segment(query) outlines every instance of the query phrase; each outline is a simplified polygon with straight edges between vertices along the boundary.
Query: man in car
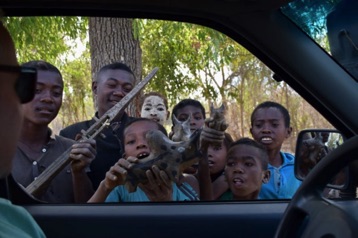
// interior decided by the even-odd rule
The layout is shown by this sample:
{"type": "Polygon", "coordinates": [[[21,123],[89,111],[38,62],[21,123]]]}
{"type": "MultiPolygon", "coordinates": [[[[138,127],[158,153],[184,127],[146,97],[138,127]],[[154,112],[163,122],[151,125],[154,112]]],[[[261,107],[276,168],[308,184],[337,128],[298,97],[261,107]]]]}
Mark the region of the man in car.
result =
{"type": "MultiPolygon", "coordinates": [[[[77,123],[69,126],[60,131],[60,135],[71,139],[75,139],[76,135],[83,130],[87,130],[95,123],[95,119],[101,117],[127,94],[131,91],[134,86],[135,80],[135,76],[129,67],[125,64],[116,62],[102,67],[97,74],[96,80],[92,82],[92,88],[97,104],[97,111],[93,119],[77,123]]],[[[102,133],[105,137],[97,136],[96,141],[96,146],[97,152],[96,159],[91,163],[88,175],[90,178],[94,189],[96,190],[101,182],[105,177],[106,172],[110,169],[110,167],[118,161],[118,159],[123,157],[123,132],[125,124],[132,119],[124,112],[123,114],[118,116],[111,124],[111,125],[103,130],[102,133]]]]}
{"type": "MultiPolygon", "coordinates": [[[[24,95],[19,93],[18,89],[23,83],[20,77],[22,73],[20,67],[18,67],[14,45],[8,32],[0,21],[0,123],[1,127],[0,146],[0,175],[2,192],[6,189],[5,180],[6,176],[10,173],[12,166],[12,161],[16,148],[16,144],[20,134],[20,130],[23,116],[22,108],[20,102],[24,102],[24,95]]],[[[0,197],[0,237],[45,237],[44,233],[28,212],[22,207],[13,205],[9,200],[0,197]]],[[[35,69],[32,78],[35,84],[36,76],[35,69]]],[[[27,92],[33,94],[26,100],[31,100],[34,92],[27,92]]]]}

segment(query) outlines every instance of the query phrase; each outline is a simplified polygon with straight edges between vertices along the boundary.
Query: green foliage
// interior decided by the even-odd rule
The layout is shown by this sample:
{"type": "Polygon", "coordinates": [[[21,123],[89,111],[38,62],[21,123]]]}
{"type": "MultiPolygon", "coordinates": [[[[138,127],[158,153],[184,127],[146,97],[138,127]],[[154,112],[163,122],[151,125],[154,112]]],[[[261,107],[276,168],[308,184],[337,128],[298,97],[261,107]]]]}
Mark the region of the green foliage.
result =
{"type": "Polygon", "coordinates": [[[53,123],[55,133],[64,126],[88,117],[88,112],[93,112],[93,107],[90,83],[91,82],[90,71],[90,58],[88,48],[86,50],[86,41],[88,29],[88,19],[77,17],[14,17],[14,18],[4,18],[4,24],[10,32],[14,40],[17,52],[19,62],[22,63],[32,60],[44,60],[57,66],[62,73],[65,84],[63,105],[59,114],[53,123]],[[80,53],[80,47],[83,43],[85,52],[80,53]]]}
{"type": "Polygon", "coordinates": [[[91,89],[91,69],[90,54],[87,48],[81,56],[65,65],[62,70],[65,84],[65,89],[63,103],[59,116],[61,119],[63,125],[68,125],[83,120],[84,118],[88,118],[94,115],[94,109],[92,96],[91,89]]]}
{"type": "Polygon", "coordinates": [[[148,90],[153,90],[161,92],[167,96],[172,105],[176,103],[181,99],[195,93],[203,96],[205,100],[211,100],[220,96],[224,101],[228,94],[225,90],[229,88],[231,82],[235,78],[226,76],[226,72],[237,69],[237,65],[240,54],[249,55],[246,51],[229,38],[212,29],[196,25],[177,22],[160,21],[150,20],[136,20],[136,26],[139,26],[139,34],[142,50],[143,48],[143,64],[146,71],[156,66],[161,67],[156,80],[149,85],[148,90]],[[169,95],[165,92],[171,92],[169,95]]]}
{"type": "MultiPolygon", "coordinates": [[[[133,36],[140,40],[143,63],[143,76],[156,66],[161,69],[144,91],[157,91],[166,96],[171,107],[183,98],[196,98],[208,109],[209,103],[213,102],[217,105],[224,103],[228,105],[229,111],[227,116],[230,123],[229,132],[235,138],[249,135],[251,113],[257,104],[267,100],[277,101],[288,108],[291,114],[294,131],[292,135],[296,135],[298,130],[309,127],[332,127],[298,95],[283,82],[279,83],[272,79],[272,71],[244,48],[228,37],[214,30],[201,26],[179,22],[175,22],[137,19],[133,21],[133,36]]],[[[64,18],[59,17],[51,18],[16,18],[6,19],[6,24],[15,39],[21,63],[33,59],[43,59],[59,67],[64,77],[65,87],[63,105],[59,115],[53,125],[60,129],[65,126],[88,118],[94,114],[91,86],[91,67],[89,46],[87,37],[88,19],[72,17],[64,18]],[[84,46],[84,51],[79,52],[79,46],[84,46]]],[[[315,32],[315,36],[321,39],[322,43],[327,45],[327,38],[321,34],[321,25],[306,25],[307,30],[315,32]]],[[[292,151],[295,139],[294,136],[288,143],[287,148],[292,151]]],[[[302,13],[300,17],[308,17],[307,13],[302,13]]]]}
{"type": "Polygon", "coordinates": [[[60,56],[71,49],[67,42],[78,38],[82,40],[86,37],[87,31],[86,24],[87,26],[87,18],[71,17],[16,17],[14,18],[6,18],[4,23],[10,32],[15,42],[16,49],[22,49],[18,51],[18,56],[19,62],[24,62],[36,59],[41,59],[53,63],[58,66],[62,61],[60,56]]]}
{"type": "MultiPolygon", "coordinates": [[[[207,109],[210,102],[218,104],[225,103],[229,106],[228,119],[230,123],[229,132],[235,138],[249,135],[251,113],[257,104],[267,100],[276,101],[288,108],[293,118],[293,136],[301,129],[309,127],[315,123],[314,118],[320,118],[321,124],[315,127],[331,127],[317,112],[283,82],[279,83],[272,79],[272,71],[244,48],[228,37],[211,29],[196,25],[175,22],[146,20],[135,20],[136,30],[141,43],[144,72],[156,66],[160,68],[157,77],[147,86],[146,91],[157,91],[167,96],[172,106],[184,98],[195,98],[202,102],[207,109]]],[[[326,35],[320,35],[322,25],[307,27],[315,32],[317,37],[321,37],[321,41],[326,44],[326,35]]],[[[295,135],[287,141],[286,150],[293,151],[295,144],[295,135]]]]}

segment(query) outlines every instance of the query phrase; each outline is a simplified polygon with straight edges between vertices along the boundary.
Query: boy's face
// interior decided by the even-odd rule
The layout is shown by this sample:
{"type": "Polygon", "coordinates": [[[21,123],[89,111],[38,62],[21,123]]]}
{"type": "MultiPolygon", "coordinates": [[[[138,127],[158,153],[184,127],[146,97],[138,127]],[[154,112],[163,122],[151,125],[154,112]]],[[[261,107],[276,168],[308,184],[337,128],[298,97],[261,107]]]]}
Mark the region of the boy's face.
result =
{"type": "Polygon", "coordinates": [[[165,106],[164,101],[161,97],[153,95],[146,98],[141,109],[141,117],[146,118],[148,118],[159,123],[163,125],[166,120],[167,120],[168,116],[168,112],[166,107],[165,106]]]}
{"type": "Polygon", "coordinates": [[[57,72],[38,70],[36,89],[35,95],[32,101],[23,105],[24,115],[24,124],[29,122],[38,125],[43,125],[47,126],[57,115],[62,104],[63,86],[63,82],[61,77],[57,72]]]}
{"type": "Polygon", "coordinates": [[[117,69],[113,70],[110,69],[103,72],[99,75],[99,79],[92,84],[92,89],[97,98],[98,116],[100,117],[104,114],[124,97],[128,93],[132,90],[135,81],[134,76],[130,73],[124,70],[117,69]]]}
{"type": "Polygon", "coordinates": [[[146,133],[151,130],[158,130],[158,126],[155,122],[145,121],[137,121],[127,127],[124,132],[124,148],[126,157],[132,156],[136,157],[140,159],[147,157],[150,153],[150,149],[146,140],[146,133]]]}
{"type": "Polygon", "coordinates": [[[208,158],[210,173],[211,175],[215,175],[222,172],[224,169],[226,164],[226,160],[227,150],[226,146],[222,143],[220,146],[216,146],[210,145],[209,144],[207,154],[208,158]]]}
{"type": "Polygon", "coordinates": [[[263,155],[261,150],[255,147],[247,145],[235,145],[229,149],[227,156],[227,162],[225,170],[225,175],[231,191],[235,200],[246,200],[257,199],[262,185],[262,183],[266,183],[269,181],[270,173],[268,170],[263,170],[262,165],[261,158],[263,155]]]}
{"type": "Polygon", "coordinates": [[[190,115],[190,128],[191,132],[193,132],[203,126],[205,121],[204,116],[200,108],[190,105],[189,105],[177,110],[177,116],[176,116],[179,121],[185,121],[190,115]]]}
{"type": "Polygon", "coordinates": [[[266,146],[267,150],[280,150],[283,143],[285,139],[289,137],[292,130],[292,127],[287,128],[285,124],[284,118],[282,113],[276,108],[271,107],[267,108],[261,108],[257,110],[253,116],[252,128],[249,129],[254,139],[258,142],[266,146]]]}

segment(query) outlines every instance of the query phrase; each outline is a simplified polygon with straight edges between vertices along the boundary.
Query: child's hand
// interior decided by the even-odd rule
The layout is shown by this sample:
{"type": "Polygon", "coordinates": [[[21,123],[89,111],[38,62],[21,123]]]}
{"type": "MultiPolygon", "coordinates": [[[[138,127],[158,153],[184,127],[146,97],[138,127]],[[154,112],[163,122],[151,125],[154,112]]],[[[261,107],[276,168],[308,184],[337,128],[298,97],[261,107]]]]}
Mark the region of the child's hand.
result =
{"type": "Polygon", "coordinates": [[[141,189],[145,192],[150,201],[172,201],[172,183],[167,175],[164,171],[159,170],[158,166],[153,165],[152,170],[148,170],[147,169],[146,174],[148,178],[148,183],[144,184],[146,185],[141,184],[139,185],[141,189]]]}
{"type": "Polygon", "coordinates": [[[119,185],[123,185],[125,183],[127,175],[127,170],[131,168],[135,162],[136,164],[138,160],[136,157],[130,157],[126,159],[128,160],[122,158],[118,160],[118,162],[114,164],[106,174],[105,179],[101,181],[100,185],[94,194],[94,195],[87,201],[91,203],[96,202],[104,202],[109,193],[117,186],[119,185]]]}
{"type": "Polygon", "coordinates": [[[104,182],[106,189],[111,190],[115,187],[119,185],[123,185],[125,182],[127,174],[127,170],[131,168],[138,160],[136,157],[129,157],[126,159],[121,158],[116,164],[114,164],[106,174],[106,176],[104,182]]]}
{"type": "Polygon", "coordinates": [[[73,173],[79,173],[84,171],[91,163],[95,158],[96,154],[96,141],[93,139],[89,139],[87,140],[82,140],[72,145],[72,148],[70,154],[70,158],[72,159],[71,164],[71,168],[73,173]]]}
{"type": "Polygon", "coordinates": [[[220,145],[222,144],[222,142],[225,138],[225,132],[210,128],[205,125],[204,126],[200,135],[200,147],[201,149],[205,149],[209,144],[220,145]]]}

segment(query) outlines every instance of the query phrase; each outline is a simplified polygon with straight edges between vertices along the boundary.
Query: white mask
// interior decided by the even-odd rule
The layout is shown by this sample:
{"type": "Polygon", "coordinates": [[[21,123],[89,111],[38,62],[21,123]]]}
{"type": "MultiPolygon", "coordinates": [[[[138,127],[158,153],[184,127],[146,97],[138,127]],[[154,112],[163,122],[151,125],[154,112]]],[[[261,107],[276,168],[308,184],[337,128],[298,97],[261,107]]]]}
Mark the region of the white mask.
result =
{"type": "Polygon", "coordinates": [[[166,107],[165,106],[164,101],[161,97],[153,95],[154,96],[150,96],[145,99],[141,109],[141,117],[151,119],[163,125],[167,118],[167,116],[168,112],[166,107]]]}

